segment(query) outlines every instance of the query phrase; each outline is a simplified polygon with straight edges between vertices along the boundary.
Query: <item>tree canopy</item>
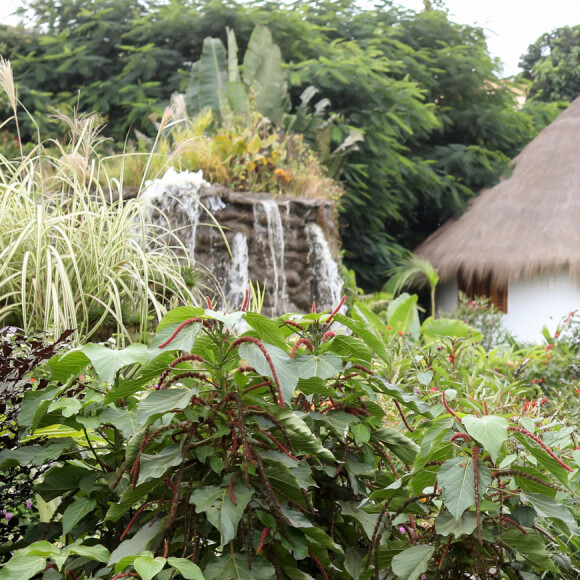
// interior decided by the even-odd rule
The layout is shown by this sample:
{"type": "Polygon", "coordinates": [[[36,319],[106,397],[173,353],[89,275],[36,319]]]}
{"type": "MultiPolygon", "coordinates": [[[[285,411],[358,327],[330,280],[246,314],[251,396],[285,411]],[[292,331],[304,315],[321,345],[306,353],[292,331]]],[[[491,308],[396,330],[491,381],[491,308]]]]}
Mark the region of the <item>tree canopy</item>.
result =
{"type": "Polygon", "coordinates": [[[235,31],[241,55],[246,49],[251,33],[257,23],[268,26],[286,64],[291,108],[297,108],[304,90],[311,85],[328,101],[335,116],[331,134],[335,147],[356,127],[365,137],[343,167],[342,178],[347,192],[340,206],[346,265],[355,269],[360,284],[370,290],[383,284],[388,269],[447,218],[462,210],[467,200],[482,188],[494,184],[509,161],[557,112],[540,106],[518,111],[512,90],[495,75],[497,64],[489,57],[482,29],[453,23],[435,1],[427,4],[423,12],[405,11],[386,1],[364,11],[352,0],[297,0],[287,5],[271,1],[237,2],[233,0],[171,0],[167,2],[131,0],[33,0],[28,6],[29,29],[0,28],[1,53],[11,58],[22,101],[42,126],[51,122],[46,112],[74,108],[101,113],[107,122],[106,134],[122,142],[134,129],[151,134],[154,121],[175,91],[183,92],[189,83],[193,64],[200,58],[205,37],[216,37],[227,47],[227,27],[235,31]]]}
{"type": "Polygon", "coordinates": [[[570,102],[580,95],[580,25],[571,26],[565,26],[544,34],[528,47],[527,53],[521,57],[520,66],[523,70],[522,75],[531,81],[530,95],[533,99],[544,102],[563,101],[570,102]]]}

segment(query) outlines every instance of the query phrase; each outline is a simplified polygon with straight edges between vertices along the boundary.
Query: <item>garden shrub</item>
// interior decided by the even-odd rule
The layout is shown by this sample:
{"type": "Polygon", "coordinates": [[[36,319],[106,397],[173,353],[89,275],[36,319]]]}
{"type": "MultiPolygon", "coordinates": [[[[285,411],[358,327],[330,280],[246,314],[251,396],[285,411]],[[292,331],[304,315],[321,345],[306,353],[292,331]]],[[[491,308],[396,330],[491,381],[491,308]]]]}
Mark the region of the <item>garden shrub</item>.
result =
{"type": "Polygon", "coordinates": [[[480,578],[576,578],[580,568],[576,502],[579,450],[574,450],[576,434],[560,423],[527,416],[511,393],[512,380],[493,367],[497,361],[469,339],[440,336],[425,347],[399,331],[378,336],[373,329],[337,312],[282,316],[273,320],[251,312],[222,312],[209,308],[181,307],[166,314],[150,346],[138,343],[121,350],[90,344],[51,359],[43,370],[51,376],[46,388],[26,393],[19,416],[20,438],[26,443],[19,455],[8,449],[0,452],[0,467],[10,463],[51,464],[34,489],[44,502],[59,502],[47,523],[38,522],[35,541],[16,540],[0,578],[107,578],[278,579],[460,578],[467,574],[480,578]],[[78,375],[95,374],[74,397],[78,375]],[[57,438],[38,439],[57,423],[57,438]],[[351,330],[349,335],[339,333],[336,322],[351,330]],[[248,329],[239,334],[242,320],[248,329]]]}

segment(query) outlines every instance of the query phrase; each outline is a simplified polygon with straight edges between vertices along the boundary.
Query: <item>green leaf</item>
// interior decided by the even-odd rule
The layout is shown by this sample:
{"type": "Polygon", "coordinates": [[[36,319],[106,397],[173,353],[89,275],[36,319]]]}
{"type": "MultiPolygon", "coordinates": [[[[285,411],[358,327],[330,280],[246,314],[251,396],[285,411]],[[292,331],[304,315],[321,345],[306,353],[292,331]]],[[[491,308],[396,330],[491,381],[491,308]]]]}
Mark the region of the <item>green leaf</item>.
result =
{"type": "Polygon", "coordinates": [[[379,514],[368,513],[362,509],[355,503],[339,502],[341,509],[341,514],[344,516],[348,516],[354,518],[361,526],[370,541],[373,537],[379,514]]]}
{"type": "Polygon", "coordinates": [[[481,417],[476,417],[467,415],[462,420],[463,424],[467,432],[471,437],[479,442],[490,454],[492,460],[495,464],[499,456],[502,447],[507,440],[508,436],[508,421],[502,417],[491,415],[485,415],[481,417]]]}
{"type": "Polygon", "coordinates": [[[202,327],[202,323],[195,322],[187,325],[181,329],[177,336],[168,344],[162,348],[160,348],[177,330],[181,323],[177,323],[169,325],[158,331],[152,341],[149,351],[149,357],[150,359],[156,356],[160,353],[167,351],[180,350],[189,353],[193,348],[197,336],[202,327]]]}
{"type": "Polygon", "coordinates": [[[540,517],[544,518],[557,519],[567,526],[571,533],[578,534],[578,525],[573,515],[568,508],[562,505],[555,500],[543,494],[537,493],[520,493],[521,502],[529,502],[540,517]]]}
{"type": "Polygon", "coordinates": [[[46,565],[46,559],[40,556],[18,554],[17,552],[4,566],[0,572],[0,580],[28,580],[33,577],[44,569],[46,565]]]}
{"type": "MultiPolygon", "coordinates": [[[[443,462],[439,470],[438,477],[439,484],[442,489],[442,498],[446,507],[455,518],[459,519],[465,510],[475,505],[474,478],[474,471],[472,457],[457,457],[443,462]]],[[[491,481],[491,475],[486,465],[479,461],[479,493],[482,497],[491,481]]]]}
{"type": "Polygon", "coordinates": [[[244,317],[249,326],[251,326],[256,332],[260,340],[265,343],[271,344],[280,348],[285,349],[286,345],[282,331],[275,322],[259,314],[251,312],[247,312],[244,317]]]}
{"type": "Polygon", "coordinates": [[[503,542],[513,550],[519,553],[534,566],[542,570],[546,570],[558,573],[559,571],[548,555],[543,539],[538,533],[532,530],[528,530],[526,534],[516,528],[512,527],[503,533],[500,538],[503,542]]]}
{"type": "Polygon", "coordinates": [[[456,539],[463,535],[469,535],[477,528],[477,515],[473,512],[464,512],[459,519],[454,518],[450,512],[444,511],[437,516],[435,523],[437,533],[443,536],[448,536],[452,533],[456,539]]]}
{"type": "Polygon", "coordinates": [[[125,557],[129,556],[133,556],[142,552],[147,549],[149,545],[163,529],[166,523],[166,518],[161,518],[150,525],[149,523],[145,524],[132,538],[123,541],[111,554],[107,566],[115,564],[125,557]]]}
{"type": "Polygon", "coordinates": [[[394,557],[392,561],[392,570],[399,580],[415,580],[427,571],[428,565],[435,548],[429,544],[413,546],[401,552],[394,557]]]}
{"type": "Polygon", "coordinates": [[[354,437],[355,441],[358,445],[368,442],[370,440],[371,432],[370,428],[367,425],[360,423],[351,425],[350,429],[354,437]]]}
{"type": "Polygon", "coordinates": [[[157,455],[141,453],[140,467],[138,485],[146,482],[152,479],[158,478],[164,475],[169,468],[179,465],[182,461],[182,452],[179,444],[165,446],[157,455]]]}
{"type": "Polygon", "coordinates": [[[162,318],[157,327],[157,333],[166,327],[172,325],[178,325],[188,320],[201,317],[204,313],[204,309],[199,307],[181,306],[182,307],[177,307],[171,310],[162,318]]]}
{"type": "Polygon", "coordinates": [[[399,385],[391,384],[384,378],[380,376],[374,376],[370,381],[377,385],[380,391],[390,396],[406,407],[421,415],[428,416],[430,415],[430,408],[428,404],[412,394],[405,392],[399,385]]]}
{"type": "Polygon", "coordinates": [[[239,311],[231,312],[229,313],[207,309],[204,311],[206,318],[216,320],[222,322],[230,332],[234,332],[235,327],[244,317],[246,313],[239,311]]]}
{"type": "Polygon", "coordinates": [[[136,410],[128,407],[115,407],[109,406],[98,416],[102,425],[110,424],[119,430],[122,434],[124,438],[128,439],[132,437],[138,432],[142,425],[141,420],[136,410]]]}
{"type": "Polygon", "coordinates": [[[127,398],[143,389],[146,384],[159,377],[162,372],[167,369],[169,365],[175,358],[171,352],[161,352],[161,353],[139,369],[136,377],[130,380],[120,381],[118,388],[107,393],[104,400],[104,404],[115,402],[123,398],[127,398]]]}
{"type": "Polygon", "coordinates": [[[416,341],[420,335],[420,328],[417,304],[418,296],[404,293],[392,301],[387,310],[387,319],[388,323],[395,332],[402,332],[406,334],[410,333],[416,341]]]}
{"type": "Polygon", "coordinates": [[[179,572],[185,580],[205,580],[200,568],[195,564],[189,560],[185,558],[170,557],[167,561],[168,561],[169,565],[179,572]]]}
{"type": "Polygon", "coordinates": [[[80,480],[91,473],[91,470],[68,464],[52,468],[45,475],[43,481],[34,486],[34,490],[40,494],[45,501],[50,501],[62,495],[68,491],[78,489],[80,480]]]}
{"type": "Polygon", "coordinates": [[[90,360],[84,353],[79,350],[71,350],[60,356],[53,357],[47,362],[46,367],[50,374],[50,378],[55,381],[64,383],[71,377],[77,377],[90,364],[90,360]]]}
{"type": "Polygon", "coordinates": [[[96,499],[83,498],[77,499],[70,505],[67,508],[64,512],[62,518],[63,533],[64,535],[68,534],[79,521],[86,515],[92,512],[96,506],[96,499]]]}
{"type": "Polygon", "coordinates": [[[73,545],[68,547],[68,551],[73,554],[86,558],[97,561],[105,563],[109,560],[110,556],[109,550],[105,547],[99,544],[91,546],[81,545],[75,546],[73,545]]]}
{"type": "Polygon", "coordinates": [[[372,354],[367,346],[360,340],[355,337],[338,335],[331,342],[329,348],[330,351],[335,352],[342,356],[347,356],[352,357],[363,363],[370,363],[372,360],[372,354]]]}
{"type": "Polygon", "coordinates": [[[337,313],[333,319],[342,324],[351,330],[362,339],[364,343],[380,357],[384,361],[389,361],[389,357],[382,342],[373,334],[358,323],[344,315],[337,313]]]}
{"type": "Polygon", "coordinates": [[[273,567],[268,561],[263,558],[253,557],[251,569],[248,568],[248,561],[246,556],[241,554],[228,554],[209,564],[205,567],[204,572],[205,580],[271,580],[275,577],[276,573],[273,567]]]}
{"type": "Polygon", "coordinates": [[[414,461],[417,454],[420,448],[417,444],[398,431],[388,427],[382,427],[382,428],[372,431],[371,438],[382,442],[407,465],[411,465],[414,461]]]}
{"type": "Polygon", "coordinates": [[[226,51],[220,39],[208,37],[204,39],[202,53],[199,63],[199,108],[203,109],[209,106],[219,119],[223,110],[225,110],[226,103],[225,90],[225,85],[227,77],[226,51]]]}
{"type": "Polygon", "coordinates": [[[174,409],[183,409],[188,406],[190,399],[195,393],[193,389],[179,388],[171,388],[152,392],[143,400],[137,405],[137,410],[141,424],[144,424],[146,419],[153,416],[159,416],[174,409]]]}
{"type": "Polygon", "coordinates": [[[342,358],[337,355],[329,353],[323,353],[322,355],[306,354],[302,354],[296,357],[297,371],[300,379],[309,379],[315,377],[325,380],[331,378],[343,370],[342,358]]]}
{"type": "MultiPolygon", "coordinates": [[[[290,404],[295,392],[298,381],[298,374],[295,360],[290,358],[288,353],[284,350],[278,347],[267,344],[263,344],[270,357],[280,383],[283,399],[286,404],[290,404]]],[[[238,351],[241,357],[260,374],[267,377],[273,378],[272,370],[260,348],[254,344],[250,343],[243,343],[239,345],[238,351]]]]}
{"type": "Polygon", "coordinates": [[[190,498],[190,503],[195,504],[197,513],[207,513],[208,521],[221,533],[221,547],[236,537],[238,523],[242,517],[246,507],[253,495],[253,491],[248,489],[245,485],[238,483],[234,485],[233,492],[237,502],[235,505],[230,498],[228,487],[211,486],[203,487],[194,491],[190,498]]]}
{"type": "Polygon", "coordinates": [[[138,503],[143,501],[146,496],[159,484],[155,481],[151,481],[138,486],[132,491],[130,487],[125,490],[118,503],[110,506],[104,520],[109,520],[115,522],[125,515],[129,509],[138,503]]]}
{"type": "Polygon", "coordinates": [[[296,453],[300,452],[313,455],[319,458],[334,462],[336,460],[331,451],[324,447],[320,441],[310,429],[306,423],[301,419],[297,413],[288,409],[281,409],[278,407],[274,407],[269,410],[284,424],[296,453]]]}
{"type": "Polygon", "coordinates": [[[424,342],[427,344],[438,341],[443,337],[460,338],[465,338],[475,342],[480,342],[484,339],[481,332],[470,326],[461,320],[429,317],[423,323],[421,330],[424,342]]]}
{"type": "Polygon", "coordinates": [[[434,375],[433,371],[429,370],[428,371],[422,372],[418,372],[417,374],[417,378],[422,385],[427,386],[431,383],[434,375]]]}
{"type": "Polygon", "coordinates": [[[134,561],[133,565],[135,569],[139,574],[143,580],[150,580],[160,572],[165,567],[166,559],[162,557],[158,557],[154,558],[150,556],[139,556],[134,561]]]}
{"type": "Polygon", "coordinates": [[[142,344],[133,344],[122,350],[117,350],[94,344],[89,344],[82,347],[82,351],[89,359],[98,375],[101,382],[113,383],[116,373],[125,366],[135,363],[146,364],[148,357],[148,349],[146,345],[142,344]]]}

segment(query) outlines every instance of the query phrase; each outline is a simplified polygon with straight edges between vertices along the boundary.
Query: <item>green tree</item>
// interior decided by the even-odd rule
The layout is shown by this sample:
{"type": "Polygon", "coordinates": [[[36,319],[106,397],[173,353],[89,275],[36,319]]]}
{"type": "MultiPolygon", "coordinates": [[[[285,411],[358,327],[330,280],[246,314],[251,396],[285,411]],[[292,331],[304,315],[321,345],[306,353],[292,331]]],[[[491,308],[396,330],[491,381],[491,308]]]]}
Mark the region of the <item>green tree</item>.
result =
{"type": "Polygon", "coordinates": [[[544,102],[563,101],[570,102],[580,95],[580,25],[560,27],[549,33],[545,33],[529,46],[527,52],[522,57],[519,64],[523,70],[522,77],[531,80],[530,95],[533,99],[544,102]]]}

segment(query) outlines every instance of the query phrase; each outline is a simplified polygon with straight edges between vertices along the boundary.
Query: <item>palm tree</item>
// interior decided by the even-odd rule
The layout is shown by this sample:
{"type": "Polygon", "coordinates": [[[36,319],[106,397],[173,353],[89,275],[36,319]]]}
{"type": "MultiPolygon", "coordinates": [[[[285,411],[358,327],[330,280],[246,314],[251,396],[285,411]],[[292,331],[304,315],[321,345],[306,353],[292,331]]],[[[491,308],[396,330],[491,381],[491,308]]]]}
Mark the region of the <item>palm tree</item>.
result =
{"type": "Polygon", "coordinates": [[[437,271],[427,259],[411,254],[401,265],[391,269],[388,273],[391,277],[384,287],[384,291],[396,295],[404,289],[412,286],[423,287],[428,284],[430,288],[431,308],[431,315],[435,318],[435,293],[439,278],[437,271]]]}

